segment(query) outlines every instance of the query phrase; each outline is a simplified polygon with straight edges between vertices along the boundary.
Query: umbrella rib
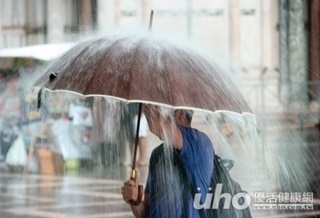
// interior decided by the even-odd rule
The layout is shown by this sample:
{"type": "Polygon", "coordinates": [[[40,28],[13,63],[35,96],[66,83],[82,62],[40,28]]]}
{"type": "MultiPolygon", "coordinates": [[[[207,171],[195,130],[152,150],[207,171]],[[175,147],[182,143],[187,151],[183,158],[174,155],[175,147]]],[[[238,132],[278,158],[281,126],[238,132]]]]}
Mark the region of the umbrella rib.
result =
{"type": "MultiPolygon", "coordinates": [[[[141,43],[142,45],[143,39],[140,39],[137,44],[134,52],[132,60],[133,60],[130,67],[129,71],[130,79],[131,80],[133,72],[132,70],[136,59],[136,57],[138,53],[138,49],[140,45],[141,43]]],[[[129,87],[128,92],[129,92],[127,96],[129,97],[126,99],[131,99],[131,92],[133,83],[131,82],[129,82],[129,87]]]]}
{"type": "MultiPolygon", "coordinates": [[[[115,41],[111,44],[107,46],[109,47],[106,48],[112,48],[115,44],[120,43],[118,42],[122,39],[120,39],[115,41]]],[[[103,63],[103,61],[100,61],[98,65],[97,64],[94,70],[95,72],[95,70],[100,68],[100,67],[103,63]]],[[[94,74],[93,74],[88,82],[88,84],[92,84],[91,83],[94,78],[94,74]]],[[[84,92],[85,93],[87,93],[89,88],[88,86],[87,86],[84,92]]],[[[104,61],[105,56],[103,59],[104,61]]],[[[107,54],[108,53],[104,54],[107,55],[107,54]]]]}
{"type": "MultiPolygon", "coordinates": [[[[84,54],[85,54],[88,49],[86,48],[88,47],[85,47],[81,50],[82,51],[78,53],[77,58],[73,59],[69,65],[68,69],[67,67],[68,70],[74,66],[77,62],[83,55],[84,54]]],[[[86,44],[90,46],[90,43],[86,42],[88,43],[86,44]]],[[[64,56],[63,56],[60,58],[64,58],[64,56]]]]}

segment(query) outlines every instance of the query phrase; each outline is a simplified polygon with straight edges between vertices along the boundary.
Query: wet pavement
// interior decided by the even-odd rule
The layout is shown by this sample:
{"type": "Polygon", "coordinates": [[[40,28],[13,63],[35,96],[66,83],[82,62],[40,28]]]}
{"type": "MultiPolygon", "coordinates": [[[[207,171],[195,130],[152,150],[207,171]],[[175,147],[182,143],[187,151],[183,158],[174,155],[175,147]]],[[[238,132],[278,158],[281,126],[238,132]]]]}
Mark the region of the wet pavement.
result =
{"type": "MultiPolygon", "coordinates": [[[[43,217],[52,218],[68,218],[75,217],[86,218],[119,217],[124,218],[129,217],[133,217],[129,206],[123,202],[120,191],[123,182],[129,178],[130,170],[129,166],[119,165],[105,168],[99,165],[89,168],[85,168],[75,172],[68,172],[63,175],[47,175],[15,173],[9,173],[6,169],[5,165],[1,163],[0,180],[0,217],[9,218],[39,218],[43,217]]],[[[266,217],[270,218],[291,217],[320,217],[320,202],[319,193],[320,187],[319,183],[320,179],[318,168],[319,158],[317,154],[319,151],[319,135],[316,131],[306,137],[310,142],[307,147],[308,154],[313,154],[306,165],[312,168],[300,169],[312,178],[308,183],[312,189],[301,190],[307,192],[313,192],[312,205],[313,209],[304,210],[294,209],[278,209],[274,210],[264,209],[251,209],[253,217],[266,217]]],[[[245,190],[247,190],[252,197],[256,194],[254,191],[270,191],[271,189],[263,189],[263,184],[268,184],[268,179],[260,184],[251,181],[262,181],[264,175],[255,170],[258,166],[250,166],[251,174],[245,175],[234,175],[245,190]],[[261,179],[257,179],[260,175],[261,179]]],[[[148,170],[147,167],[138,168],[141,178],[141,182],[144,184],[148,170]]],[[[153,144],[149,146],[149,153],[158,143],[157,139],[151,138],[153,144]]],[[[279,189],[272,189],[275,192],[279,193],[279,189]]],[[[299,176],[300,174],[287,175],[290,176],[299,176]]],[[[277,140],[276,137],[270,140],[277,140]]],[[[278,152],[281,151],[278,145],[278,152]]]]}
{"type": "Polygon", "coordinates": [[[122,200],[120,193],[120,189],[122,181],[111,180],[107,179],[92,179],[83,177],[61,176],[29,175],[22,175],[6,174],[2,173],[0,177],[1,185],[0,202],[0,217],[53,217],[58,218],[65,217],[131,217],[130,209],[122,200]]]}
{"type": "MultiPolygon", "coordinates": [[[[76,217],[87,218],[110,217],[133,217],[130,210],[129,206],[122,201],[120,189],[124,180],[109,179],[110,175],[110,170],[104,169],[94,169],[95,174],[83,171],[78,175],[51,176],[47,175],[30,175],[5,173],[1,173],[0,178],[0,217],[9,218],[38,218],[42,217],[53,218],[67,218],[76,217]]],[[[281,217],[320,217],[320,198],[313,198],[313,210],[263,210],[251,209],[253,217],[268,217],[272,218],[281,217]]],[[[131,170],[127,167],[122,167],[116,171],[121,171],[125,174],[131,170]]]]}

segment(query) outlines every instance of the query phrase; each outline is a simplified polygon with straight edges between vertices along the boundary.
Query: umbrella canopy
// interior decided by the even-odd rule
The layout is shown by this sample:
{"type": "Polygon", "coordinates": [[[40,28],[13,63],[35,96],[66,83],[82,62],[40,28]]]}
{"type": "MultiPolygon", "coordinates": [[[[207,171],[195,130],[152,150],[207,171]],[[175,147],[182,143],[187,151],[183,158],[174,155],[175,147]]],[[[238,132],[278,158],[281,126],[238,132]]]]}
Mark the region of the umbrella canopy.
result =
{"type": "MultiPolygon", "coordinates": [[[[127,101],[139,102],[139,117],[141,114],[142,103],[162,104],[182,108],[197,108],[211,111],[224,110],[240,113],[252,112],[240,92],[225,71],[213,62],[191,49],[160,38],[151,32],[140,35],[122,35],[99,38],[81,43],[74,47],[53,64],[35,84],[49,90],[59,91],[60,90],[73,92],[88,96],[103,95],[127,101]]],[[[138,118],[131,174],[130,178],[135,181],[136,177],[135,164],[139,134],[140,118],[138,118]]],[[[143,189],[140,184],[138,199],[130,201],[137,206],[142,198],[143,189]]]]}
{"type": "Polygon", "coordinates": [[[240,113],[252,112],[238,89],[226,72],[211,60],[192,49],[174,42],[166,40],[151,32],[142,34],[117,35],[90,40],[81,43],[72,48],[53,64],[35,84],[50,90],[66,90],[86,95],[103,95],[122,99],[127,101],[148,102],[186,108],[197,108],[211,111],[224,110],[240,113]]]}

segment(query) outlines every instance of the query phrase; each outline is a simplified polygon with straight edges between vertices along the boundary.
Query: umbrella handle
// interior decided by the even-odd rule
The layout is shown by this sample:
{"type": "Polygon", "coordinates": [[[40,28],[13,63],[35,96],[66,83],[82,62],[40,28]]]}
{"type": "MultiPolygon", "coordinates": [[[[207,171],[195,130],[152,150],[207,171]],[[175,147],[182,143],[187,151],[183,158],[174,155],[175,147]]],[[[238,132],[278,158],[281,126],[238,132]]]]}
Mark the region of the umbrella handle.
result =
{"type": "MultiPolygon", "coordinates": [[[[142,201],[143,193],[143,187],[142,185],[138,185],[138,195],[136,200],[129,200],[129,203],[134,206],[135,206],[139,205],[142,201]]],[[[131,174],[130,179],[135,182],[136,182],[136,170],[133,169],[131,172],[131,174]]]]}

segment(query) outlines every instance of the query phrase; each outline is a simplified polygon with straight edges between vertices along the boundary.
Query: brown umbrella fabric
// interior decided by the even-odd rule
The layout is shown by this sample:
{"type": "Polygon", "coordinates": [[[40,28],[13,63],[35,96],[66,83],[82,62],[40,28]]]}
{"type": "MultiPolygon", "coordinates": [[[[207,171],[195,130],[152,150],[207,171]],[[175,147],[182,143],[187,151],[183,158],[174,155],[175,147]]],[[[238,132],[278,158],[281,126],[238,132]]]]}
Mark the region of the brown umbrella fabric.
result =
{"type": "Polygon", "coordinates": [[[197,108],[211,111],[224,110],[240,113],[252,112],[238,89],[227,73],[211,60],[191,49],[160,37],[152,32],[141,34],[115,35],[86,41],[77,45],[54,63],[34,85],[47,88],[51,90],[67,90],[85,95],[105,95],[119,98],[130,101],[158,103],[179,107],[197,108]]]}

